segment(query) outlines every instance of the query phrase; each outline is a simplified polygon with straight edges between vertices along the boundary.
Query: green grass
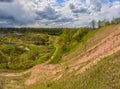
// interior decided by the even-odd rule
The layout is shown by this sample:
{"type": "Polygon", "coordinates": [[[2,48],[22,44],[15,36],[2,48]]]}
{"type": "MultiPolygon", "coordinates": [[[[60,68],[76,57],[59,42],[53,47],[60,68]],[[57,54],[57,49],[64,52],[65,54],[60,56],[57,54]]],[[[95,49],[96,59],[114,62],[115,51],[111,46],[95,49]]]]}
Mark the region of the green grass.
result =
{"type": "MultiPolygon", "coordinates": [[[[40,64],[50,60],[50,64],[55,64],[69,60],[72,60],[71,63],[79,58],[81,53],[86,51],[86,50],[100,42],[100,41],[106,37],[115,30],[114,26],[110,27],[104,27],[98,30],[93,30],[87,33],[82,32],[81,30],[77,31],[78,30],[74,31],[72,29],[69,33],[69,29],[59,36],[50,36],[46,34],[28,33],[25,34],[20,36],[12,34],[9,35],[4,37],[0,37],[0,72],[8,72],[12,71],[13,72],[17,72],[25,70],[30,68],[38,64],[40,64]],[[65,58],[63,57],[67,55],[69,55],[65,58]],[[49,36],[50,37],[52,38],[50,40],[49,36]]],[[[77,76],[73,75],[78,71],[73,71],[73,73],[67,73],[67,70],[69,70],[69,67],[66,67],[66,69],[63,74],[64,74],[63,78],[57,81],[50,81],[42,83],[39,83],[39,82],[34,85],[26,86],[23,84],[25,81],[27,75],[25,75],[25,79],[22,75],[22,77],[9,78],[5,78],[7,79],[7,83],[11,83],[11,80],[15,80],[15,83],[10,85],[11,86],[12,85],[12,88],[7,88],[10,89],[15,89],[14,85],[15,84],[16,84],[17,87],[17,84],[24,87],[21,88],[30,89],[120,89],[120,68],[120,59],[120,52],[117,53],[103,59],[98,64],[94,66],[83,74],[77,76]]],[[[4,78],[1,78],[0,81],[3,85],[4,79],[4,78]]],[[[0,84],[0,88],[1,88],[1,84],[0,84]]],[[[70,61],[66,62],[69,63],[69,62],[70,61]]]]}
{"type": "Polygon", "coordinates": [[[97,31],[100,31],[98,30],[93,30],[87,33],[87,34],[83,36],[79,42],[75,42],[77,41],[71,43],[71,45],[67,48],[71,51],[68,53],[75,51],[81,44],[85,44],[83,43],[85,42],[90,38],[94,36],[97,31]]]}
{"type": "Polygon", "coordinates": [[[82,42],[86,41],[90,38],[94,36],[97,31],[99,31],[99,29],[95,30],[93,30],[91,31],[80,40],[82,42]]]}
{"type": "Polygon", "coordinates": [[[65,29],[65,33],[63,30],[63,34],[62,34],[58,37],[56,38],[58,38],[56,42],[54,42],[54,46],[57,50],[55,51],[55,55],[53,55],[54,57],[51,61],[50,63],[53,64],[55,64],[67,61],[68,60],[73,58],[73,57],[75,58],[78,54],[82,54],[81,53],[86,51],[86,50],[100,42],[103,38],[105,38],[105,36],[109,35],[108,34],[107,32],[110,27],[109,26],[107,27],[103,27],[99,29],[93,30],[87,32],[83,27],[83,29],[75,30],[73,33],[72,30],[70,31],[67,29],[65,29]],[[101,37],[97,37],[99,35],[100,32],[101,37]],[[105,33],[102,32],[106,31],[105,32],[105,33]],[[102,38],[101,36],[103,36],[102,38]],[[97,33],[97,36],[96,35],[97,33]],[[104,35],[102,35],[101,34],[102,34],[104,35]]]}
{"type": "Polygon", "coordinates": [[[71,76],[68,75],[61,79],[61,80],[53,82],[49,82],[45,83],[32,85],[26,88],[27,89],[120,89],[120,63],[119,65],[120,61],[120,52],[119,52],[115,54],[114,54],[111,56],[105,58],[96,65],[94,66],[83,74],[76,76],[73,75],[71,76]]]}
{"type": "MultiPolygon", "coordinates": [[[[56,37],[54,44],[53,42],[55,49],[56,47],[56,50],[53,55],[53,57],[50,62],[52,64],[56,64],[62,62],[62,56],[68,54],[73,51],[79,46],[81,39],[89,33],[88,29],[84,28],[81,28],[76,30],[74,29],[63,29],[63,32],[60,36],[56,37]]],[[[90,32],[91,34],[91,31],[90,32]]]]}
{"type": "MultiPolygon", "coordinates": [[[[42,47],[38,46],[40,47],[33,45],[27,44],[26,46],[25,44],[21,46],[23,47],[21,49],[20,46],[9,46],[5,44],[4,46],[4,44],[0,46],[1,47],[0,49],[2,52],[1,56],[2,60],[5,60],[1,62],[3,64],[0,64],[1,65],[6,64],[6,67],[10,69],[16,70],[17,69],[26,69],[31,67],[35,65],[36,65],[36,61],[38,65],[39,64],[44,62],[48,60],[50,55],[51,55],[50,52],[46,51],[49,49],[46,47],[44,47],[40,46],[42,47]]],[[[5,67],[4,65],[3,67],[5,67]]]]}
{"type": "Polygon", "coordinates": [[[49,35],[45,34],[33,33],[27,33],[22,35],[12,34],[7,35],[4,37],[0,37],[0,71],[9,71],[7,70],[11,71],[16,70],[14,71],[19,71],[28,69],[38,64],[44,63],[45,62],[50,59],[50,58],[54,51],[54,48],[52,44],[51,45],[49,41],[48,38],[49,40],[49,35]]]}
{"type": "Polygon", "coordinates": [[[24,83],[27,78],[30,77],[31,73],[26,73],[28,74],[25,74],[19,77],[14,77],[16,76],[12,77],[1,77],[0,75],[0,89],[25,89],[25,84],[24,83]]]}
{"type": "Polygon", "coordinates": [[[58,44],[59,38],[60,37],[56,37],[55,42],[54,40],[53,44],[55,48],[55,51],[54,52],[51,56],[49,64],[50,63],[51,64],[55,64],[59,63],[60,59],[61,61],[62,53],[62,47],[58,44]]]}
{"type": "MultiPolygon", "coordinates": [[[[68,48],[72,50],[68,52],[63,55],[61,62],[65,62],[68,61],[72,63],[74,61],[81,57],[81,54],[88,50],[90,48],[94,46],[104,39],[106,37],[117,29],[119,25],[109,25],[111,26],[106,26],[99,29],[93,30],[89,32],[81,38],[80,42],[74,46],[68,48]]],[[[73,41],[72,43],[74,43],[73,41]]]]}
{"type": "Polygon", "coordinates": [[[77,41],[70,42],[72,43],[67,47],[66,52],[64,52],[61,62],[64,62],[70,59],[71,59],[79,53],[76,52],[78,52],[80,53],[78,54],[83,53],[81,52],[85,50],[87,45],[86,46],[86,42],[91,38],[95,36],[94,35],[100,30],[93,30],[87,33],[87,34],[83,36],[79,42],[77,41]],[[65,56],[71,56],[69,57],[63,57],[65,56]]]}

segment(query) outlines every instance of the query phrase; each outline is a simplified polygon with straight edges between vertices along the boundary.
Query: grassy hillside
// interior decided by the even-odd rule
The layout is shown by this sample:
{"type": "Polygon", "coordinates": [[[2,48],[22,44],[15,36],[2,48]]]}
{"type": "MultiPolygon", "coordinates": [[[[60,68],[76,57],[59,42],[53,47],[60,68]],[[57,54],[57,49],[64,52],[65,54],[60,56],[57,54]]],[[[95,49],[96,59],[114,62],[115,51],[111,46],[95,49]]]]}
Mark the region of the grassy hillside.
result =
{"type": "Polygon", "coordinates": [[[54,40],[54,45],[56,48],[56,55],[53,55],[55,56],[51,59],[50,63],[52,64],[56,64],[59,63],[63,61],[62,59],[63,55],[68,54],[75,50],[79,45],[81,42],[83,37],[85,37],[89,32],[93,32],[91,31],[87,28],[72,29],[68,29],[66,28],[62,30],[62,34],[56,38],[55,42],[54,40]]]}
{"type": "MultiPolygon", "coordinates": [[[[81,68],[92,62],[94,57],[91,57],[91,59],[87,61],[83,62],[79,62],[81,60],[84,61],[85,59],[86,58],[91,56],[99,57],[99,51],[97,55],[98,56],[94,55],[98,47],[101,50],[103,45],[101,44],[107,45],[107,43],[111,44],[115,43],[119,44],[119,40],[120,35],[116,33],[115,35],[111,35],[110,34],[116,31],[116,32],[120,32],[119,29],[118,31],[120,25],[109,25],[111,26],[106,26],[99,29],[93,30],[86,28],[72,29],[68,29],[66,28],[62,30],[62,34],[58,35],[51,35],[40,33],[35,33],[13,34],[8,34],[0,37],[0,72],[3,74],[0,74],[0,88],[5,89],[3,88],[12,89],[65,89],[120,89],[120,51],[102,59],[95,65],[86,70],[82,74],[76,75],[78,73],[81,68]],[[17,76],[15,75],[19,75],[19,73],[4,73],[7,72],[17,72],[21,71],[29,69],[30,69],[30,73],[26,72],[27,71],[21,73],[20,72],[21,76],[17,76]],[[108,37],[111,39],[114,38],[113,40],[106,41],[98,45],[97,44],[101,42],[104,38],[108,37]],[[87,51],[92,47],[94,48],[95,45],[96,50],[94,49],[87,51]],[[78,61],[80,64],[77,64],[79,66],[75,66],[78,61]],[[30,84],[27,82],[33,82],[33,84],[28,85],[30,84]],[[63,77],[58,78],[60,74],[63,77]],[[83,57],[85,56],[84,60],[80,57],[83,57]],[[41,63],[45,63],[42,66],[41,63]],[[86,54],[84,53],[88,54],[90,55],[84,55],[86,54]],[[113,42],[109,43],[109,41],[113,42]],[[52,80],[57,79],[54,81],[52,80]],[[109,35],[111,36],[110,38],[109,35]]],[[[114,49],[120,47],[118,45],[113,46],[113,50],[111,46],[111,53],[114,49]]],[[[104,50],[105,52],[102,51],[104,53],[108,53],[104,50]]],[[[104,54],[102,55],[105,56],[104,54]]]]}
{"type": "Polygon", "coordinates": [[[119,65],[120,61],[120,52],[117,53],[103,59],[95,66],[94,66],[89,70],[87,71],[83,74],[76,76],[74,76],[74,73],[70,75],[70,74],[66,76],[66,74],[61,80],[53,82],[49,82],[40,84],[36,84],[28,87],[25,89],[120,89],[120,63],[119,65]]]}
{"type": "Polygon", "coordinates": [[[75,48],[75,45],[73,51],[67,53],[63,55],[62,59],[63,63],[65,61],[69,61],[69,60],[70,58],[71,60],[70,61],[72,62],[75,60],[78,60],[76,59],[80,58],[81,55],[79,55],[85,52],[90,48],[97,44],[110,34],[116,30],[120,25],[109,25],[111,26],[106,26],[96,30],[93,30],[89,32],[84,36],[82,38],[80,42],[79,42],[75,48]]]}
{"type": "Polygon", "coordinates": [[[75,59],[77,55],[80,54],[85,51],[89,48],[98,43],[110,33],[114,30],[109,29],[109,28],[113,27],[112,28],[115,26],[110,26],[108,27],[104,27],[100,29],[92,30],[88,28],[70,29],[66,28],[62,29],[62,34],[57,36],[40,33],[35,33],[31,32],[27,33],[22,33],[8,34],[0,37],[0,50],[1,60],[5,60],[0,63],[0,70],[3,69],[3,70],[6,69],[10,70],[11,68],[12,70],[27,69],[33,67],[33,66],[47,61],[50,60],[49,63],[51,64],[55,64],[66,61],[73,58],[74,57],[75,59]],[[100,35],[99,36],[99,37],[96,36],[100,35]],[[107,31],[109,30],[109,32],[107,31]],[[20,64],[17,64],[18,63],[20,64]]]}
{"type": "MultiPolygon", "coordinates": [[[[120,51],[116,53],[103,59],[96,65],[91,68],[82,74],[76,76],[75,73],[78,71],[73,71],[72,73],[68,73],[67,71],[67,67],[66,69],[63,74],[64,74],[62,78],[59,80],[53,82],[49,81],[44,83],[39,83],[26,87],[26,89],[59,89],[119,89],[120,87],[120,68],[119,70],[120,64],[120,51]]],[[[77,50],[72,52],[69,54],[68,55],[69,59],[73,60],[69,62],[71,62],[71,63],[78,59],[80,57],[78,57],[79,55],[77,54],[81,54],[84,51],[95,45],[105,38],[106,37],[111,33],[115,31],[119,26],[120,25],[114,25],[110,26],[104,27],[99,30],[94,30],[90,32],[84,36],[83,36],[78,45],[77,50]],[[86,46],[84,50],[83,47],[85,46],[86,43],[86,46]],[[70,54],[70,58],[69,56],[70,54]],[[71,59],[72,58],[74,59],[71,59]]],[[[70,61],[68,60],[69,61],[65,63],[67,63],[70,61]]]]}

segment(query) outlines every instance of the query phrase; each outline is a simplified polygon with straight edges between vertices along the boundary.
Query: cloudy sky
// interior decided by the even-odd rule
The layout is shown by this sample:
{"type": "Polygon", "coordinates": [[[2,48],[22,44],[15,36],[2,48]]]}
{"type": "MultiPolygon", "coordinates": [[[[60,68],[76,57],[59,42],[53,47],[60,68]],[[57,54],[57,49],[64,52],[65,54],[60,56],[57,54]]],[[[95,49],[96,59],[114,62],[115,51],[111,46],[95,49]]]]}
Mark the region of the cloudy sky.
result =
{"type": "Polygon", "coordinates": [[[20,26],[29,27],[79,27],[88,25],[91,20],[100,20],[107,19],[111,20],[111,19],[116,17],[120,17],[120,0],[0,0],[0,27],[22,27],[20,26]]]}

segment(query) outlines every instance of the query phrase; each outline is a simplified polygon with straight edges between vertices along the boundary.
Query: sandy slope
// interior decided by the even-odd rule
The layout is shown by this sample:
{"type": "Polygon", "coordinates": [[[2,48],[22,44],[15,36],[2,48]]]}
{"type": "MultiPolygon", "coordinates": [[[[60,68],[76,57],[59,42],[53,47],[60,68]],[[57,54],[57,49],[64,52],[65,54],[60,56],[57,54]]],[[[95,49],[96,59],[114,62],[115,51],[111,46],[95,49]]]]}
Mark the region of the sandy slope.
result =
{"type": "MultiPolygon", "coordinates": [[[[97,64],[103,57],[110,55],[120,50],[120,26],[118,26],[116,30],[107,37],[96,45],[85,52],[81,58],[75,61],[69,65],[69,71],[78,70],[78,73],[77,71],[76,75],[82,73],[88,69],[92,66],[97,64]],[[80,69],[81,64],[86,63],[84,62],[88,62],[89,60],[89,63],[81,68],[80,69]]],[[[65,67],[65,65],[63,64],[52,65],[44,63],[45,64],[38,65],[32,68],[27,71],[20,73],[8,73],[0,74],[0,76],[22,76],[24,74],[31,72],[31,76],[26,80],[25,84],[28,85],[33,84],[37,82],[43,82],[49,80],[56,80],[61,78],[63,73],[64,73],[65,67]]]]}
{"type": "Polygon", "coordinates": [[[98,44],[90,49],[84,54],[82,58],[81,58],[71,65],[72,66],[76,66],[80,65],[80,64],[90,60],[93,59],[97,59],[101,58],[105,56],[107,56],[114,53],[119,50],[120,50],[120,27],[115,31],[113,31],[115,32],[111,34],[106,38],[98,44]]]}

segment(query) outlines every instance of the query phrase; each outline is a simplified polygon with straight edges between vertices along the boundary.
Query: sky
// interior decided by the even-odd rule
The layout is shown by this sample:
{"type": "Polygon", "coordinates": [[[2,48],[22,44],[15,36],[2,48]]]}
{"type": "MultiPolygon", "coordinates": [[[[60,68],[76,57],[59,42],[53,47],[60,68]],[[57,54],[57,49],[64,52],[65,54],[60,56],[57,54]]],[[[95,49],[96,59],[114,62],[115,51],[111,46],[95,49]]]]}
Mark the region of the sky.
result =
{"type": "Polygon", "coordinates": [[[115,18],[120,17],[120,0],[0,0],[0,27],[49,27],[53,28],[58,27],[76,27],[87,26],[93,20],[97,20],[95,21],[107,19],[105,20],[110,20],[113,18],[115,18]]]}

